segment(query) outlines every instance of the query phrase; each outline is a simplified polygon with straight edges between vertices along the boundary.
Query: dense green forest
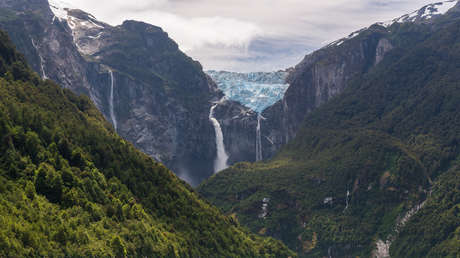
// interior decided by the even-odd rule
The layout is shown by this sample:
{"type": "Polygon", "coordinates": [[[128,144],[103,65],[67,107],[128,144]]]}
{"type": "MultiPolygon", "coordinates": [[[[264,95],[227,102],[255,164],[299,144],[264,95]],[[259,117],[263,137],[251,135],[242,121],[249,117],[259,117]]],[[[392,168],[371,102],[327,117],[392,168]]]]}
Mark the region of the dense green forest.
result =
{"type": "Polygon", "coordinates": [[[398,257],[458,257],[460,253],[460,158],[450,170],[439,178],[433,187],[433,192],[423,209],[412,218],[403,229],[391,246],[391,252],[393,256],[398,257]]]}
{"type": "Polygon", "coordinates": [[[50,81],[43,81],[29,69],[22,55],[18,54],[5,33],[0,32],[0,223],[0,257],[125,257],[286,257],[295,255],[280,242],[269,238],[262,238],[248,232],[238,224],[236,218],[222,215],[218,209],[200,199],[193,189],[173,175],[167,168],[138,151],[129,143],[118,136],[87,97],[77,96],[50,81]]]}
{"type": "MultiPolygon", "coordinates": [[[[395,47],[381,63],[368,72],[356,77],[342,94],[310,114],[297,136],[272,160],[253,164],[245,163],[238,164],[216,175],[200,186],[200,193],[229,214],[236,214],[242,224],[247,226],[254,232],[275,237],[282,240],[302,256],[309,257],[328,256],[370,256],[378,240],[392,241],[391,252],[392,257],[457,257],[460,253],[460,219],[459,176],[458,163],[460,159],[460,25],[458,19],[447,16],[434,24],[394,24],[385,35],[395,47]],[[425,206],[408,222],[403,219],[408,212],[426,201],[425,206]],[[264,198],[269,198],[267,217],[260,216],[264,198]]],[[[367,36],[366,32],[344,44],[359,44],[360,38],[367,36]]],[[[367,31],[381,30],[381,26],[375,25],[367,31]]]]}

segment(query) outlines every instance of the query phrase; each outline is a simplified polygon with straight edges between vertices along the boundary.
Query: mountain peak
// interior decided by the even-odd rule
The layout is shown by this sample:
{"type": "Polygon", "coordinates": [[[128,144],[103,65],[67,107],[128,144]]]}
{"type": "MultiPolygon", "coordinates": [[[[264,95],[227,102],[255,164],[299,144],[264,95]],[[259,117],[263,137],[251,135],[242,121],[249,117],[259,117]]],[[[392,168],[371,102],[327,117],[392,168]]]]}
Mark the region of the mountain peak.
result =
{"type": "Polygon", "coordinates": [[[67,21],[68,19],[68,10],[75,9],[79,9],[67,3],[59,0],[49,0],[49,5],[51,9],[55,16],[61,20],[67,21]]]}
{"type": "MultiPolygon", "coordinates": [[[[458,0],[446,0],[448,1],[439,2],[426,5],[419,9],[408,14],[403,15],[399,17],[388,21],[382,22],[378,22],[372,25],[384,26],[382,27],[389,28],[394,24],[413,23],[426,23],[431,22],[433,18],[436,18],[445,14],[456,7],[460,9],[458,0]]],[[[348,36],[335,41],[325,46],[325,48],[337,46],[341,45],[345,42],[359,35],[363,32],[370,28],[366,27],[352,33],[348,36]]]]}
{"type": "Polygon", "coordinates": [[[417,23],[421,23],[426,22],[430,20],[435,17],[442,15],[446,13],[458,4],[458,0],[449,0],[447,1],[439,2],[426,5],[419,9],[408,14],[406,14],[398,18],[389,21],[376,23],[379,25],[386,27],[388,27],[396,23],[404,23],[408,22],[417,23]]]}
{"type": "Polygon", "coordinates": [[[97,27],[102,28],[108,25],[99,21],[92,15],[83,11],[72,5],[62,1],[58,0],[49,0],[49,4],[50,8],[55,16],[55,17],[62,21],[66,21],[72,29],[76,24],[74,23],[82,23],[83,26],[88,27],[97,27]]]}

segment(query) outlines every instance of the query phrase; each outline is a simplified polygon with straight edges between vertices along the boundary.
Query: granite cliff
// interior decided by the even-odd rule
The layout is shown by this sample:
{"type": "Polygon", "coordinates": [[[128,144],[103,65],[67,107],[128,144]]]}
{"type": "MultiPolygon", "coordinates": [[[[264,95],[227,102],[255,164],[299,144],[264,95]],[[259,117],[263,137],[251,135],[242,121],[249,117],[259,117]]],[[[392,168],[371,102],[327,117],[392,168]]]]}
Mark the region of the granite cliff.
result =
{"type": "MultiPolygon", "coordinates": [[[[38,0],[0,0],[0,27],[9,33],[13,41],[25,56],[33,68],[42,78],[54,80],[62,86],[80,94],[88,95],[98,108],[119,134],[147,154],[164,163],[181,177],[193,185],[197,184],[214,173],[213,164],[216,157],[216,136],[208,115],[213,102],[220,100],[224,95],[203,71],[201,65],[180,51],[177,44],[159,27],[136,21],[126,21],[121,25],[113,26],[97,20],[94,16],[56,1],[38,0]]],[[[221,122],[226,121],[223,127],[226,135],[232,130],[231,137],[246,138],[234,134],[240,133],[247,135],[244,129],[234,127],[247,126],[246,122],[219,116],[221,122]]],[[[229,149],[232,162],[244,160],[239,154],[243,146],[229,149]]],[[[238,103],[229,101],[232,110],[221,114],[238,112],[245,108],[238,103]]],[[[242,144],[255,150],[255,142],[242,144]]],[[[226,141],[230,141],[230,137],[225,136],[226,141]]]]}

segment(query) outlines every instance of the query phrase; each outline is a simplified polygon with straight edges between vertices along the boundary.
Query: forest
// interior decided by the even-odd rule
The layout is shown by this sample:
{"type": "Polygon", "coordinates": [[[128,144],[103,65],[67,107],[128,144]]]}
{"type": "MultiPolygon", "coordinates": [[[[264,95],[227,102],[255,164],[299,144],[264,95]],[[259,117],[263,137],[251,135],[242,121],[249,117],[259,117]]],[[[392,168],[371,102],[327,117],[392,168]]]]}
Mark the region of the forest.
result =
{"type": "Polygon", "coordinates": [[[284,257],[296,256],[279,241],[254,235],[241,226],[235,218],[222,215],[219,210],[200,198],[197,193],[165,167],[134,148],[131,144],[119,137],[87,97],[78,96],[48,80],[44,81],[28,67],[23,56],[17,52],[5,32],[0,33],[0,164],[0,256],[5,257],[107,257],[143,256],[156,257],[197,257],[201,256],[242,257],[284,257]]]}

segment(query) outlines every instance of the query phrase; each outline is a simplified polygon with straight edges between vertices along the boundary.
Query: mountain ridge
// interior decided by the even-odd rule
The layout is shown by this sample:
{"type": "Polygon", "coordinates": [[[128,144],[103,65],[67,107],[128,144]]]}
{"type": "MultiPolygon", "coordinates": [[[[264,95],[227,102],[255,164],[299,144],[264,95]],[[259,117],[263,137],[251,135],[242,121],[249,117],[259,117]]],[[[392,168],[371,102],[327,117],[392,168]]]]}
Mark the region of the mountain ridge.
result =
{"type": "Polygon", "coordinates": [[[0,233],[0,255],[7,257],[38,256],[62,257],[66,256],[113,257],[139,256],[160,257],[189,257],[208,256],[231,257],[285,257],[295,255],[280,243],[271,239],[264,239],[247,233],[234,218],[223,216],[217,209],[201,199],[188,184],[180,180],[164,166],[136,149],[133,145],[119,137],[88,97],[76,95],[49,80],[41,80],[37,73],[31,71],[22,55],[17,52],[5,33],[0,30],[0,133],[2,140],[0,144],[0,219],[2,226],[0,233]]]}
{"type": "MultiPolygon", "coordinates": [[[[227,213],[236,213],[240,221],[254,232],[279,238],[302,257],[335,256],[342,257],[390,255],[396,257],[418,256],[456,256],[460,250],[456,247],[459,225],[456,211],[458,204],[455,180],[458,168],[459,150],[458,132],[460,128],[458,69],[459,56],[458,45],[460,17],[457,4],[451,11],[437,17],[428,23],[396,23],[389,27],[376,24],[340,44],[324,48],[308,56],[291,75],[291,86],[283,100],[296,97],[305,101],[305,96],[327,96],[326,99],[307,99],[312,108],[306,113],[300,113],[296,122],[301,130],[271,160],[255,163],[240,163],[210,178],[199,187],[199,192],[227,213]],[[318,73],[318,67],[330,65],[333,69],[325,69],[333,74],[354,56],[359,57],[355,69],[351,69],[347,80],[341,82],[341,89],[329,97],[327,92],[316,91],[332,86],[337,89],[333,79],[314,86],[310,82],[318,73]],[[442,215],[443,224],[438,226],[433,217],[442,215]],[[391,48],[382,46],[389,43],[391,48]]],[[[262,121],[262,131],[270,121],[269,110],[262,114],[269,119],[262,121]]],[[[291,103],[288,108],[297,108],[291,103]]]]}
{"type": "Polygon", "coordinates": [[[350,81],[358,74],[365,73],[367,69],[379,63],[384,57],[386,53],[396,47],[384,36],[395,27],[412,23],[429,25],[445,16],[459,11],[460,7],[457,0],[450,0],[427,5],[413,12],[387,22],[378,22],[352,33],[347,37],[335,41],[309,54],[289,73],[287,81],[290,85],[281,101],[267,108],[262,114],[267,119],[262,122],[262,133],[267,140],[262,141],[264,152],[264,159],[269,159],[274,156],[281,147],[289,142],[295,135],[306,115],[342,92],[350,81]],[[348,45],[356,45],[358,41],[361,45],[360,49],[350,49],[348,45]],[[440,12],[437,8],[443,8],[440,12]]]}
{"type": "MultiPolygon", "coordinates": [[[[117,132],[147,154],[164,163],[194,186],[214,173],[213,163],[216,158],[216,138],[209,114],[212,103],[222,98],[222,93],[211,79],[204,73],[200,64],[180,51],[177,45],[161,28],[141,22],[127,21],[115,27],[97,20],[91,15],[83,11],[50,4],[45,0],[26,0],[14,1],[0,0],[0,28],[10,33],[13,41],[24,54],[34,70],[44,78],[48,78],[77,93],[88,95],[109,121],[116,121],[117,132]]],[[[229,149],[232,162],[248,160],[237,152],[232,152],[236,147],[245,153],[255,152],[255,143],[250,137],[256,126],[256,116],[249,121],[219,117],[219,121],[224,129],[225,137],[236,136],[249,140],[229,149]]],[[[238,103],[230,101],[226,111],[220,114],[240,112],[244,108],[238,103]]]]}

